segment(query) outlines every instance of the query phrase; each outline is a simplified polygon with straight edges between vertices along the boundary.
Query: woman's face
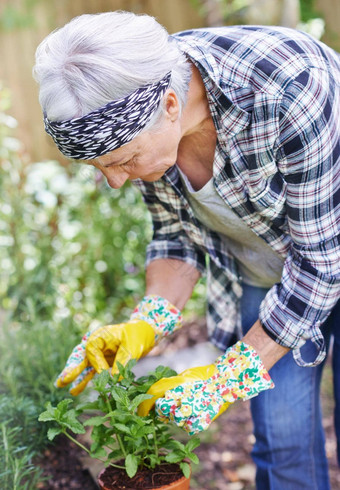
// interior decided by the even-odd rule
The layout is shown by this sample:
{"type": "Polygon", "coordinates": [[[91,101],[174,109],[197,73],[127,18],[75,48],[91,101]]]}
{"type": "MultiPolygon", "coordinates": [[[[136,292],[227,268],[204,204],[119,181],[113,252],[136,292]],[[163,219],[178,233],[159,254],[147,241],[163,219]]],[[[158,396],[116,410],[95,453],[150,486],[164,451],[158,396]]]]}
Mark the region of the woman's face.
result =
{"type": "Polygon", "coordinates": [[[127,180],[131,180],[139,178],[150,182],[155,181],[162,177],[166,171],[176,163],[178,147],[181,137],[181,128],[179,118],[173,120],[169,117],[165,117],[159,128],[156,132],[145,132],[135,137],[132,141],[113,151],[89,162],[100,170],[106,178],[110,187],[115,188],[120,188],[127,180]]]}

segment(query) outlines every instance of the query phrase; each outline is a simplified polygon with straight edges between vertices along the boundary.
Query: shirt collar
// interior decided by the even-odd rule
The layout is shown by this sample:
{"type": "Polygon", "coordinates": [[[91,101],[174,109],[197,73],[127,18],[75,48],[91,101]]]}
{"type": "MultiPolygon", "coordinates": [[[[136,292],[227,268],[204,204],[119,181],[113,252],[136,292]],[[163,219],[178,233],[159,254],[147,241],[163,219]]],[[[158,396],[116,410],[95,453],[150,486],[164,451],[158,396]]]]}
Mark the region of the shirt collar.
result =
{"type": "MultiPolygon", "coordinates": [[[[207,48],[203,39],[193,38],[188,31],[188,36],[184,33],[172,36],[178,44],[178,46],[195,65],[199,70],[203,80],[207,93],[210,110],[217,130],[219,139],[222,144],[229,138],[237,134],[245,128],[250,122],[250,114],[242,109],[230,99],[222,89],[220,85],[221,73],[217,62],[215,58],[207,48]]],[[[233,87],[229,87],[228,93],[232,93],[233,87]]]]}

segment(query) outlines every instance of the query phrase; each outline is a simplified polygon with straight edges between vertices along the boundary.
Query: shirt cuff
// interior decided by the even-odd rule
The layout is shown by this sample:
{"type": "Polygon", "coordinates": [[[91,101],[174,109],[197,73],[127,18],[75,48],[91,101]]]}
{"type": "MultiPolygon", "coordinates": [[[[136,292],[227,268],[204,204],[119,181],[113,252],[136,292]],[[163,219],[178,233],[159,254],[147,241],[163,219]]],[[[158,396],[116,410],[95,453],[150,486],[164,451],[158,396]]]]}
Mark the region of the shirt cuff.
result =
{"type": "Polygon", "coordinates": [[[154,240],[147,246],[146,255],[146,266],[154,260],[161,259],[173,259],[180,260],[193,266],[203,275],[206,271],[205,260],[205,255],[202,253],[189,246],[184,242],[180,240],[176,241],[160,240],[154,240]]]}
{"type": "Polygon", "coordinates": [[[299,318],[294,318],[294,313],[282,304],[279,298],[278,293],[279,285],[274,285],[269,291],[260,306],[259,315],[259,319],[266,333],[279,344],[285,347],[292,349],[294,358],[298,365],[306,367],[309,366],[315,366],[321,363],[326,357],[326,345],[322,333],[320,329],[322,322],[318,321],[313,324],[308,320],[299,318]],[[317,347],[318,353],[313,362],[305,362],[302,358],[300,348],[305,344],[307,340],[311,340],[317,347]]]}

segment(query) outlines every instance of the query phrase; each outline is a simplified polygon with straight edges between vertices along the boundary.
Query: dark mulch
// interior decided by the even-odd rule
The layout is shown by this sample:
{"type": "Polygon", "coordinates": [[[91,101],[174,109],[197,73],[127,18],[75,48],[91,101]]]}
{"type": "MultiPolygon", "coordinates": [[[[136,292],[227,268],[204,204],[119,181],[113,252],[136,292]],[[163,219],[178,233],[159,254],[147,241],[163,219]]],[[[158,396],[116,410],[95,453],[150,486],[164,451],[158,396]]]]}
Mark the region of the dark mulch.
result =
{"type": "MultiPolygon", "coordinates": [[[[227,413],[214,422],[208,431],[202,434],[202,445],[195,451],[200,460],[200,465],[193,468],[191,488],[201,490],[251,490],[255,488],[254,483],[255,469],[250,456],[252,445],[254,441],[252,434],[252,423],[250,413],[249,402],[239,402],[228,409],[227,413]]],[[[52,475],[46,484],[41,484],[40,489],[47,490],[61,489],[92,490],[97,488],[88,472],[83,467],[78,458],[80,454],[78,448],[67,440],[60,438],[55,445],[47,450],[41,463],[46,475],[52,475]]],[[[340,489],[340,473],[336,463],[336,447],[332,415],[333,409],[332,378],[329,360],[325,369],[323,381],[322,397],[324,412],[324,423],[327,441],[326,447],[330,468],[330,474],[332,490],[340,489]]],[[[152,352],[160,355],[164,350],[171,351],[190,346],[205,339],[204,320],[185,325],[180,332],[176,332],[172,338],[166,340],[152,352]]]]}
{"type": "Polygon", "coordinates": [[[43,468],[46,481],[40,483],[37,488],[43,490],[64,490],[68,489],[81,490],[98,490],[97,486],[93,480],[88,470],[84,468],[79,458],[81,450],[72,442],[64,436],[59,436],[55,443],[45,450],[42,456],[37,463],[43,468]]]}

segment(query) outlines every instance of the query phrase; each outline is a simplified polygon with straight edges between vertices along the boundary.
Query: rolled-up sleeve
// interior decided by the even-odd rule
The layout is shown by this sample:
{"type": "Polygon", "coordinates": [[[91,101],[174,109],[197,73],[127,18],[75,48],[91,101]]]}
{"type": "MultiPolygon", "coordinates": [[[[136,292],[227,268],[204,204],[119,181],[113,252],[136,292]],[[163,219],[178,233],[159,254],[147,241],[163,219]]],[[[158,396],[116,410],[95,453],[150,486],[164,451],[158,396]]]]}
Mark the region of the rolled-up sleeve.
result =
{"type": "Polygon", "coordinates": [[[260,307],[260,320],[266,332],[281,345],[294,349],[294,356],[299,365],[315,365],[321,362],[325,356],[324,340],[320,329],[340,297],[340,241],[339,237],[340,215],[340,87],[339,73],[332,77],[328,72],[318,69],[310,69],[301,73],[287,87],[281,102],[279,118],[280,133],[277,143],[277,164],[286,184],[286,210],[288,221],[288,231],[292,240],[292,245],[285,262],[281,282],[270,289],[260,307]],[[318,346],[319,354],[313,363],[306,363],[302,360],[299,349],[309,338],[318,346]]]}

